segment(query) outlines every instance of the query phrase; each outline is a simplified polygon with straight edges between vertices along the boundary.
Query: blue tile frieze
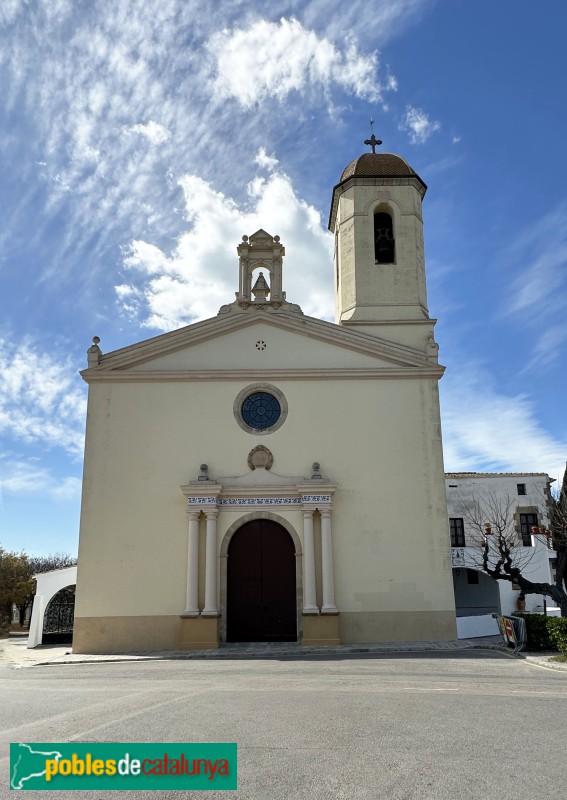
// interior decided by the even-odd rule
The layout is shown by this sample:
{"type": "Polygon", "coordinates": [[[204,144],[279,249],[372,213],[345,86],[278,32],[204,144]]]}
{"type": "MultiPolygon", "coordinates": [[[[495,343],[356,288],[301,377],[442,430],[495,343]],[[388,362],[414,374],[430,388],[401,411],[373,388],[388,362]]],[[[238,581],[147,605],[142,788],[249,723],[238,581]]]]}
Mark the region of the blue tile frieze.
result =
{"type": "Polygon", "coordinates": [[[226,498],[204,497],[191,497],[187,498],[187,505],[215,505],[221,507],[265,506],[300,506],[304,503],[331,503],[331,495],[304,495],[300,497],[266,498],[267,497],[245,498],[226,498]]]}

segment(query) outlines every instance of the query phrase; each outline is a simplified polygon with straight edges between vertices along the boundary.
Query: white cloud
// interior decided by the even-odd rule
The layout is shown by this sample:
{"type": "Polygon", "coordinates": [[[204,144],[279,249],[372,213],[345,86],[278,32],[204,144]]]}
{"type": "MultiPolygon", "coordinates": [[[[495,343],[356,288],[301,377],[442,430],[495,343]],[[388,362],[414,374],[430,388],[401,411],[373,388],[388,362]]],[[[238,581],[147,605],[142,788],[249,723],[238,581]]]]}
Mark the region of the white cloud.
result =
{"type": "Polygon", "coordinates": [[[59,360],[32,342],[26,341],[16,344],[0,338],[0,431],[20,440],[60,448],[70,454],[80,457],[83,451],[83,432],[86,408],[86,397],[75,365],[67,358],[59,360]]]}
{"type": "Polygon", "coordinates": [[[421,109],[407,105],[405,116],[399,127],[400,130],[408,130],[411,144],[422,144],[435,132],[440,130],[441,125],[439,121],[432,122],[427,114],[421,109]]]}
{"type": "Polygon", "coordinates": [[[208,45],[209,52],[216,58],[217,72],[215,88],[219,97],[234,98],[246,109],[271,96],[281,100],[294,91],[304,93],[307,89],[324,90],[335,84],[361,98],[376,102],[381,97],[382,89],[377,77],[378,53],[360,54],[354,40],[349,41],[343,50],[338,49],[333,42],[307,29],[296,19],[282,19],[278,23],[260,19],[246,29],[225,30],[212,36],[208,45]]]}
{"type": "Polygon", "coordinates": [[[538,308],[537,320],[539,325],[542,320],[542,313],[554,312],[564,308],[567,301],[567,206],[562,205],[542,218],[530,221],[524,232],[509,249],[508,256],[512,263],[510,271],[515,276],[509,291],[508,313],[520,313],[524,315],[527,310],[538,308]]]}
{"type": "Polygon", "coordinates": [[[142,324],[162,330],[167,330],[216,314],[221,305],[231,301],[238,286],[238,262],[236,248],[243,234],[250,235],[263,226],[273,235],[279,234],[287,252],[284,264],[284,288],[290,301],[302,303],[304,312],[310,315],[328,317],[332,316],[332,239],[322,228],[320,216],[316,209],[297,196],[287,175],[281,171],[272,173],[268,178],[257,177],[249,183],[246,207],[242,207],[198,177],[187,175],[181,180],[191,229],[181,237],[173,254],[169,257],[158,248],[143,241],[133,242],[123,262],[132,275],[132,282],[117,286],[118,300],[129,314],[136,307],[142,324]]]}
{"type": "Polygon", "coordinates": [[[145,124],[137,124],[127,128],[128,131],[142,135],[152,144],[159,145],[167,141],[171,138],[171,133],[162,125],[154,121],[150,121],[145,124]]]}
{"type": "Polygon", "coordinates": [[[8,25],[14,22],[18,16],[24,9],[24,4],[23,0],[3,0],[3,1],[0,7],[0,24],[4,25],[8,25]]]}
{"type": "Polygon", "coordinates": [[[507,262],[505,276],[513,276],[506,284],[505,314],[517,318],[523,328],[530,331],[533,344],[532,356],[526,366],[526,371],[538,366],[548,366],[556,361],[567,338],[567,206],[562,205],[541,218],[530,222],[525,231],[503,255],[502,260],[507,262]]]}
{"type": "MultiPolygon", "coordinates": [[[[203,0],[150,2],[101,0],[80,8],[70,0],[41,0],[33,13],[5,31],[6,46],[0,49],[5,109],[21,116],[24,141],[2,142],[6,162],[13,153],[29,169],[42,170],[11,212],[9,230],[27,237],[30,250],[47,252],[40,277],[52,287],[77,277],[94,287],[101,272],[107,277],[110,253],[130,238],[144,239],[159,231],[161,245],[176,238],[181,229],[175,190],[179,176],[190,171],[213,181],[219,176],[233,194],[244,184],[252,153],[264,145],[267,159],[277,139],[286,141],[286,130],[326,108],[339,117],[347,105],[343,94],[378,102],[386,90],[395,90],[396,80],[386,71],[380,79],[375,43],[387,29],[391,35],[428,4],[423,0],[379,0],[370,7],[362,0],[353,0],[347,11],[339,1],[311,2],[302,8],[293,0],[278,0],[268,7],[243,9],[241,3],[211,5],[203,0]],[[277,115],[263,126],[244,109],[265,97],[290,98],[294,92],[302,93],[302,103],[280,103],[277,115]],[[345,31],[369,42],[358,45],[345,31]],[[223,155],[230,148],[230,171],[223,155]],[[226,103],[226,95],[239,101],[226,103]],[[20,157],[18,146],[30,161],[20,157]],[[30,231],[29,218],[37,222],[30,231]]],[[[23,19],[27,5],[8,0],[3,6],[6,21],[23,19]]]]}
{"type": "Polygon", "coordinates": [[[258,152],[254,160],[254,162],[262,168],[265,168],[271,171],[277,166],[279,162],[277,158],[272,154],[271,156],[267,154],[265,148],[261,147],[258,152]]]}
{"type": "Polygon", "coordinates": [[[325,35],[332,40],[340,39],[346,31],[355,31],[360,38],[366,38],[380,45],[394,37],[399,37],[405,27],[418,21],[422,14],[432,10],[436,0],[371,0],[351,0],[347,3],[337,0],[310,0],[302,6],[302,21],[310,26],[325,30],[325,35]]]}
{"type": "Polygon", "coordinates": [[[532,402],[524,395],[507,395],[496,388],[494,378],[481,367],[470,363],[451,373],[449,369],[440,384],[445,463],[446,471],[542,471],[558,479],[563,474],[567,449],[567,441],[556,440],[537,421],[532,402]]]}
{"type": "Polygon", "coordinates": [[[17,460],[12,461],[8,458],[3,458],[0,462],[0,487],[2,494],[31,495],[41,492],[42,496],[64,501],[79,499],[81,492],[82,482],[79,477],[70,476],[59,478],[52,475],[49,470],[32,461],[17,460]]]}
{"type": "Polygon", "coordinates": [[[565,353],[565,344],[567,341],[567,324],[564,320],[563,322],[543,327],[539,334],[535,339],[532,357],[522,372],[525,374],[533,372],[534,368],[545,366],[546,368],[558,362],[559,356],[565,353]]]}

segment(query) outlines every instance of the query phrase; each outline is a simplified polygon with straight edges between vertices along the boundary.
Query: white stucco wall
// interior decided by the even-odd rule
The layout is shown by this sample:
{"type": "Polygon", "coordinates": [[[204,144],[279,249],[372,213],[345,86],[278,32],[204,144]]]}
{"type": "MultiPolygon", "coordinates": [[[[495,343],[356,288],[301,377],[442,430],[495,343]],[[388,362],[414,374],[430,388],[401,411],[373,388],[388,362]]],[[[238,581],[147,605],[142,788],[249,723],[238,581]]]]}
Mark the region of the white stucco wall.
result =
{"type": "Polygon", "coordinates": [[[35,575],[36,583],[36,593],[34,599],[27,646],[31,649],[41,644],[45,611],[51,599],[62,589],[77,584],[77,566],[72,566],[35,575]]]}
{"type": "MultiPolygon", "coordinates": [[[[446,477],[448,514],[449,518],[464,518],[466,547],[456,549],[464,553],[465,567],[480,569],[479,550],[475,545],[476,539],[473,527],[467,519],[475,501],[491,501],[503,508],[509,504],[518,537],[517,560],[522,566],[522,574],[528,579],[535,582],[551,582],[550,560],[556,555],[548,546],[547,538],[540,536],[531,537],[532,547],[526,547],[522,545],[519,527],[519,513],[537,513],[539,525],[549,526],[549,521],[547,501],[550,483],[549,475],[530,473],[487,474],[479,473],[449,473],[446,477]],[[518,494],[518,484],[524,484],[526,495],[518,494]]],[[[507,581],[498,581],[502,614],[509,615],[517,610],[516,602],[520,592],[507,581]]],[[[526,595],[526,611],[543,613],[543,598],[538,595],[526,595]]],[[[553,602],[548,597],[547,602],[548,608],[553,608],[553,602]]],[[[453,557],[457,553],[453,547],[453,557]]]]}

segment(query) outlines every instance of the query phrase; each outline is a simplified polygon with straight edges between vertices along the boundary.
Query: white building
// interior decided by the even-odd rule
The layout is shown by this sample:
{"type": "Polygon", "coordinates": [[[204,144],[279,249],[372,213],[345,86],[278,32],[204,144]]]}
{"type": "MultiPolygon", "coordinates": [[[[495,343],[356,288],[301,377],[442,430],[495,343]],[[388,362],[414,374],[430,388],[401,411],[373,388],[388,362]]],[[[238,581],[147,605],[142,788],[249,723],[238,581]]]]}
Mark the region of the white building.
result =
{"type": "MultiPolygon", "coordinates": [[[[482,572],[478,533],[472,519],[484,515],[481,521],[490,522],[490,507],[503,511],[509,509],[510,529],[517,539],[515,562],[521,564],[524,577],[535,582],[552,582],[555,553],[550,547],[548,537],[532,534],[532,526],[549,527],[550,486],[552,481],[546,473],[470,473],[446,473],[446,485],[458,634],[460,638],[498,633],[496,624],[492,617],[493,613],[511,614],[518,609],[519,587],[507,581],[497,581],[482,572]]],[[[526,595],[524,610],[539,613],[558,613],[550,599],[537,595],[526,595]]]]}
{"type": "Polygon", "coordinates": [[[76,652],[126,651],[138,648],[211,648],[228,641],[297,641],[306,644],[455,638],[456,629],[442,455],[438,384],[443,372],[427,307],[422,212],[425,183],[400,156],[376,152],[372,150],[349,163],[333,190],[329,226],[335,241],[334,270],[328,265],[336,301],[335,323],[304,316],[296,298],[286,299],[283,265],[284,248],[278,237],[261,230],[241,240],[235,260],[236,300],[221,307],[217,316],[107,354],[101,353],[96,336],[83,376],[89,387],[74,638],[76,652]]]}
{"type": "Polygon", "coordinates": [[[63,590],[75,588],[77,573],[77,566],[70,566],[35,575],[36,589],[30,623],[27,648],[33,648],[45,642],[46,627],[45,623],[46,617],[50,615],[50,609],[55,612],[56,619],[54,624],[49,629],[59,633],[62,628],[70,635],[73,623],[73,613],[72,600],[66,597],[65,608],[61,609],[58,601],[63,590]]]}

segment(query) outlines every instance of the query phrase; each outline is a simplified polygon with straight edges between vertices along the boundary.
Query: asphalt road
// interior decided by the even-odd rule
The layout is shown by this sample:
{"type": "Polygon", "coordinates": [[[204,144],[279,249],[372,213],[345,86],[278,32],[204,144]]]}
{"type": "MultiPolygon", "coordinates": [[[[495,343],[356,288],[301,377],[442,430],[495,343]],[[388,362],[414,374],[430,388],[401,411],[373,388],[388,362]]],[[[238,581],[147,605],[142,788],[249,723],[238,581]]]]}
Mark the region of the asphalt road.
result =
{"type": "MultiPolygon", "coordinates": [[[[255,661],[180,661],[92,664],[20,668],[0,666],[0,797],[8,796],[8,742],[140,741],[237,741],[239,748],[239,791],[233,792],[177,791],[169,797],[206,797],[243,800],[320,800],[416,800],[470,798],[489,800],[560,800],[564,800],[567,775],[567,673],[545,669],[489,651],[460,651],[443,653],[255,661]]],[[[131,798],[156,798],[166,792],[130,792],[131,798]]],[[[88,792],[88,799],[108,798],[108,793],[88,792]]],[[[69,793],[50,791],[52,800],[69,793]]]]}

